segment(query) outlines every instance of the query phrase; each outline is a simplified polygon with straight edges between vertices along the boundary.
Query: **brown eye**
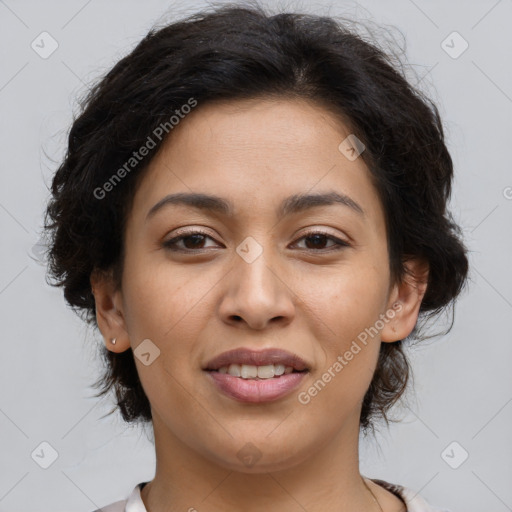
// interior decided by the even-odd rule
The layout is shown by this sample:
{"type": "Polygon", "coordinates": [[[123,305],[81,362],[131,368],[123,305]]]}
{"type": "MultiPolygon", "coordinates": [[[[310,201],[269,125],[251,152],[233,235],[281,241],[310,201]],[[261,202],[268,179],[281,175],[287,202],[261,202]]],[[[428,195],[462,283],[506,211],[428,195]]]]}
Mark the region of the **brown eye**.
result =
{"type": "Polygon", "coordinates": [[[309,251],[322,251],[339,250],[344,247],[349,247],[350,244],[333,236],[328,233],[316,231],[314,232],[308,233],[298,240],[309,240],[309,242],[306,242],[307,247],[304,248],[309,251]],[[331,240],[335,243],[329,247],[325,247],[327,241],[331,240]]]}
{"type": "MultiPolygon", "coordinates": [[[[202,250],[208,248],[204,246],[206,239],[214,240],[211,236],[204,232],[200,231],[193,231],[179,236],[163,242],[162,246],[169,250],[177,252],[193,252],[202,250]]],[[[303,236],[298,240],[307,240],[305,250],[315,252],[329,252],[335,250],[339,250],[345,247],[350,247],[350,244],[328,233],[318,231],[314,231],[303,236]],[[325,246],[330,241],[334,243],[330,246],[325,246]]]]}
{"type": "Polygon", "coordinates": [[[163,242],[163,247],[170,250],[180,252],[192,252],[197,249],[200,250],[205,249],[204,244],[207,238],[213,240],[208,234],[200,231],[195,231],[193,232],[187,233],[163,242]],[[182,246],[177,245],[182,242],[182,246]]]}

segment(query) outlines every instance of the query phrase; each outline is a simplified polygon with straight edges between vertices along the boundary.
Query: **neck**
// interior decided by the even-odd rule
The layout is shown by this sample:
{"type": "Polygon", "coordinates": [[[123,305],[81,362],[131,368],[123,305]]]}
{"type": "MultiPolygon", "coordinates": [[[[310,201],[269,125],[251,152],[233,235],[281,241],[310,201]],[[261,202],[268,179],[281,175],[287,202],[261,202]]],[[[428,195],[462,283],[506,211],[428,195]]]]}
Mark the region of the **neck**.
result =
{"type": "Polygon", "coordinates": [[[255,472],[256,465],[251,469],[251,473],[231,470],[202,455],[197,449],[193,450],[169,431],[157,416],[153,415],[157,464],[155,478],[142,489],[141,495],[148,512],[160,512],[173,510],[224,511],[242,510],[249,512],[265,510],[269,512],[287,510],[307,510],[311,512],[322,512],[329,510],[348,512],[363,510],[379,512],[380,508],[371,492],[365,484],[359,472],[358,448],[359,432],[359,422],[354,420],[303,462],[284,469],[255,472]]]}

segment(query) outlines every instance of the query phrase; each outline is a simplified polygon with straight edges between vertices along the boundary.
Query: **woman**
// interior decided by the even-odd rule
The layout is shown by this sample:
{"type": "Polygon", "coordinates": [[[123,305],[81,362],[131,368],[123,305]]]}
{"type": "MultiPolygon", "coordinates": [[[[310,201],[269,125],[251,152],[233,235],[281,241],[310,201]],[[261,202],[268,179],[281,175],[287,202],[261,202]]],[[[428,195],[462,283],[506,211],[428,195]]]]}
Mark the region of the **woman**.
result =
{"type": "Polygon", "coordinates": [[[108,370],[101,381],[103,395],[113,388],[122,417],[128,422],[152,422],[157,464],[154,480],[138,484],[127,498],[100,509],[106,512],[137,511],[349,511],[423,512],[436,510],[410,489],[360,475],[357,437],[373,428],[405,391],[409,371],[403,341],[419,337],[418,320],[437,314],[455,301],[465,283],[468,264],[459,229],[446,209],[454,171],[436,106],[408,83],[382,51],[332,19],[288,13],[270,16],[260,8],[225,6],[150,32],[90,93],[72,127],[66,156],[54,178],[45,227],[52,232],[50,271],[69,303],[102,333],[108,370]]]}

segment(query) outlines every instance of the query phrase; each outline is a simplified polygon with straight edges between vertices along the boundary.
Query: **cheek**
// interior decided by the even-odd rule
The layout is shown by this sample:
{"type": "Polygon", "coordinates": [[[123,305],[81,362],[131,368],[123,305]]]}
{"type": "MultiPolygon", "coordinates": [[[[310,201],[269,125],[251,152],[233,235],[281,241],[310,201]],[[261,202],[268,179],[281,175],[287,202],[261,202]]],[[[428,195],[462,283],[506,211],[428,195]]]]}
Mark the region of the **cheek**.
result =
{"type": "Polygon", "coordinates": [[[338,414],[342,415],[355,408],[362,399],[371,381],[377,362],[380,346],[380,334],[375,331],[375,325],[386,304],[388,283],[386,269],[379,265],[365,262],[362,257],[358,264],[354,264],[322,276],[318,274],[309,277],[310,283],[303,282],[304,288],[301,292],[302,297],[307,297],[306,310],[312,312],[308,316],[312,330],[316,335],[322,354],[322,359],[304,390],[301,403],[312,405],[312,410],[318,409],[318,413],[334,404],[338,414]],[[306,289],[314,290],[307,295],[306,289]]]}
{"type": "MultiPolygon", "coordinates": [[[[190,366],[196,358],[197,342],[203,327],[200,316],[205,317],[205,301],[208,289],[214,285],[207,279],[199,278],[197,272],[191,272],[191,267],[173,265],[166,261],[161,262],[154,259],[146,262],[132,258],[125,267],[126,271],[126,285],[122,285],[125,301],[126,323],[132,349],[136,348],[142,340],[148,339],[155,344],[159,351],[158,355],[151,364],[147,366],[135,357],[138,374],[145,392],[152,406],[160,416],[165,415],[167,411],[188,411],[195,403],[188,391],[194,388],[190,382],[190,366]]],[[[174,420],[177,426],[181,421],[174,420]]],[[[183,429],[186,433],[186,421],[183,429]]]]}
{"type": "Polygon", "coordinates": [[[208,292],[215,284],[216,280],[206,272],[202,274],[200,270],[192,272],[189,266],[172,264],[163,258],[149,258],[141,259],[137,262],[132,259],[126,266],[126,284],[123,284],[123,292],[125,299],[126,318],[130,336],[136,342],[138,338],[149,338],[153,337],[162,343],[167,339],[176,337],[170,333],[178,333],[185,331],[191,334],[198,328],[198,314],[204,315],[204,303],[208,292]]]}
{"type": "Polygon", "coordinates": [[[383,311],[387,302],[388,276],[385,268],[360,261],[358,264],[349,264],[335,270],[310,273],[307,279],[301,281],[297,294],[304,303],[304,309],[310,322],[314,324],[320,340],[325,340],[324,346],[328,349],[341,351],[362,332],[374,325],[383,311]]]}

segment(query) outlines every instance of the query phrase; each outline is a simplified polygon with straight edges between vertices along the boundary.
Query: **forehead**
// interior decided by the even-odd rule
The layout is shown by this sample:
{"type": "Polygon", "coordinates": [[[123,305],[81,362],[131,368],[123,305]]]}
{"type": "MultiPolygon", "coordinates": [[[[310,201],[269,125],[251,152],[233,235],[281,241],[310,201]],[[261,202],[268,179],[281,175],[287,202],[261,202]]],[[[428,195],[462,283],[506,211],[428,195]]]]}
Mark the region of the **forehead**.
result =
{"type": "Polygon", "coordinates": [[[337,116],[326,108],[302,99],[253,99],[210,103],[196,109],[172,133],[165,148],[183,156],[226,160],[232,158],[256,165],[284,160],[281,168],[286,168],[286,162],[293,162],[305,156],[310,161],[327,161],[334,155],[338,156],[338,144],[350,134],[350,128],[337,116]]]}
{"type": "Polygon", "coordinates": [[[284,197],[301,194],[334,191],[350,197],[359,204],[379,208],[375,203],[378,199],[367,168],[361,157],[350,161],[340,149],[340,145],[351,133],[350,128],[335,114],[324,107],[306,100],[268,99],[252,99],[199,105],[176,126],[151,162],[137,190],[134,206],[147,210],[167,194],[178,192],[201,192],[229,198],[235,206],[235,213],[246,208],[268,206],[278,207],[284,197]]]}

